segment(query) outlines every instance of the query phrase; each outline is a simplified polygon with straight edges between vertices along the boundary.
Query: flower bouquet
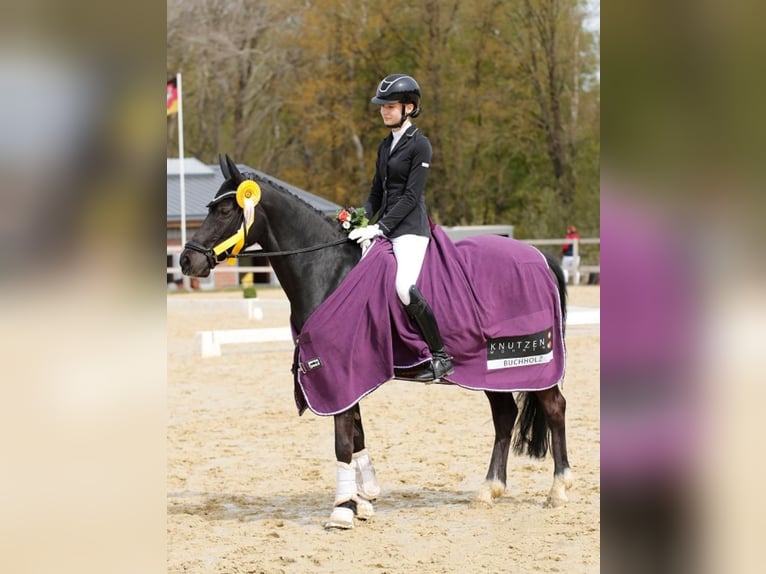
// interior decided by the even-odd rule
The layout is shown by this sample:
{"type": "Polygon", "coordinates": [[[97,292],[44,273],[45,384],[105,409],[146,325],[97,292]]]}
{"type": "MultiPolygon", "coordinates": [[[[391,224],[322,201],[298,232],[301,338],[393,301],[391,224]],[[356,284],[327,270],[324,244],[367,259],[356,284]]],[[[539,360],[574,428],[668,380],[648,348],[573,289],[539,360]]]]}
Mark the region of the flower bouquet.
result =
{"type": "Polygon", "coordinates": [[[358,208],[351,207],[339,210],[336,215],[336,219],[340,224],[342,230],[348,234],[354,229],[369,225],[369,220],[367,216],[365,207],[358,208]]]}

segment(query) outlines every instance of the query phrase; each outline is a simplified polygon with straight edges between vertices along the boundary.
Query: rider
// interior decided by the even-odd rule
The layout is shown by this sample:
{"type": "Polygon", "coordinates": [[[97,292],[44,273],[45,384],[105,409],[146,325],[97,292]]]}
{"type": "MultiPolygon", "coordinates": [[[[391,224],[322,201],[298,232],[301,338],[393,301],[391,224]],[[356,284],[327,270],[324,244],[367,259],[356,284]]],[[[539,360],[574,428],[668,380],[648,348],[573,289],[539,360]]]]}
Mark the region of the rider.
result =
{"type": "Polygon", "coordinates": [[[432,355],[431,366],[412,378],[423,381],[438,379],[454,372],[450,355],[446,353],[437,323],[432,311],[415,284],[419,276],[431,235],[424,197],[425,185],[433,151],[429,141],[409,119],[419,116],[421,94],[419,85],[410,75],[392,74],[381,81],[371,102],[379,106],[384,125],[392,131],[378,147],[376,169],[369,197],[365,205],[367,212],[377,223],[353,230],[348,237],[361,245],[377,236],[382,235],[390,239],[397,264],[395,284],[398,297],[418,327],[432,355]]]}

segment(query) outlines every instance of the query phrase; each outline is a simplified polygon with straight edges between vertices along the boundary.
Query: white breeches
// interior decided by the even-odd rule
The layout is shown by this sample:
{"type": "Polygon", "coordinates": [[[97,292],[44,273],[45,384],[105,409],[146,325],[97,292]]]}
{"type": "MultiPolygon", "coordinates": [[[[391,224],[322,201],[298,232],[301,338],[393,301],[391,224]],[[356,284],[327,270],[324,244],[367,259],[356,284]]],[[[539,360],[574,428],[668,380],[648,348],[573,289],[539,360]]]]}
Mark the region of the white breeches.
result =
{"type": "Polygon", "coordinates": [[[410,303],[409,288],[415,285],[419,276],[430,239],[419,235],[408,234],[397,237],[391,240],[394,254],[397,264],[395,283],[396,292],[401,302],[406,306],[410,303]]]}
{"type": "Polygon", "coordinates": [[[574,284],[579,284],[580,280],[580,273],[578,269],[580,261],[580,256],[575,257],[573,256],[562,256],[562,268],[564,275],[566,283],[569,283],[570,272],[575,272],[574,284]]]}

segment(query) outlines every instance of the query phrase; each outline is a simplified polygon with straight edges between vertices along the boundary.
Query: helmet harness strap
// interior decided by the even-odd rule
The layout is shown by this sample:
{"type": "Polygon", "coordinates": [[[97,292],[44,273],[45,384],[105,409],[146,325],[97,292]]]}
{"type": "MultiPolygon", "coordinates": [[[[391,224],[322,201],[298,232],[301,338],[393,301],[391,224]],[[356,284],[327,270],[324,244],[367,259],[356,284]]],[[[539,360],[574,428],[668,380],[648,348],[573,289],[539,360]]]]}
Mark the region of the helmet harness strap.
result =
{"type": "MultiPolygon", "coordinates": [[[[409,116],[409,115],[411,115],[406,112],[406,105],[408,104],[402,103],[401,104],[401,119],[397,126],[397,128],[401,128],[409,116]]],[[[413,110],[414,112],[414,108],[413,106],[413,110]]]]}

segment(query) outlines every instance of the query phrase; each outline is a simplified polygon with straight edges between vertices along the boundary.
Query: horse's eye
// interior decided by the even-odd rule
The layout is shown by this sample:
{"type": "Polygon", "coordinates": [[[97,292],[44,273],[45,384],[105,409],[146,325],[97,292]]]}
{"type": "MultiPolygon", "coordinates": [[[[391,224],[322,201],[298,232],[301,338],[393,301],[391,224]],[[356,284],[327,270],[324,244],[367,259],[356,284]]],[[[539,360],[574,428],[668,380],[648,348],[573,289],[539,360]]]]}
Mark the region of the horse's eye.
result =
{"type": "Polygon", "coordinates": [[[227,203],[228,204],[223,204],[220,206],[220,210],[219,210],[222,215],[226,215],[230,214],[233,210],[233,206],[227,203]]]}

